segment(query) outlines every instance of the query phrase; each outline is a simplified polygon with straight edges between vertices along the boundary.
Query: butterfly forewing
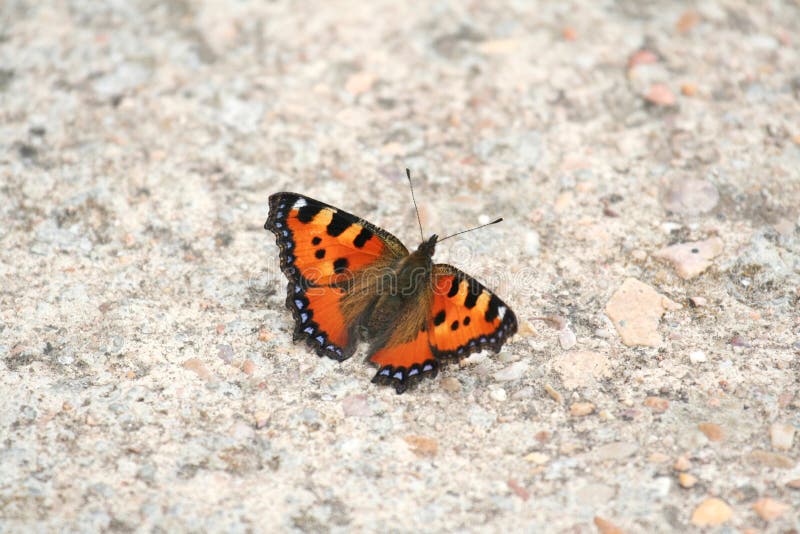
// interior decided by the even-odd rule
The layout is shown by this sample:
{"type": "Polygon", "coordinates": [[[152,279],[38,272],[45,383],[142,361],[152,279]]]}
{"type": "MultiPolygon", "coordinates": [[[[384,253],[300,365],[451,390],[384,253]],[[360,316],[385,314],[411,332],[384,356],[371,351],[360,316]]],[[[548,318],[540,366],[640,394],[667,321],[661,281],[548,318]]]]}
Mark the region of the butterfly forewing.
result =
{"type": "Polygon", "coordinates": [[[389,233],[349,213],[303,195],[284,192],[270,196],[270,213],[264,227],[274,233],[280,249],[280,267],[289,279],[286,304],[292,312],[296,323],[295,338],[306,338],[318,354],[341,360],[350,357],[356,346],[355,331],[358,320],[374,297],[367,289],[375,278],[398,258],[408,254],[402,243],[389,233]]]}

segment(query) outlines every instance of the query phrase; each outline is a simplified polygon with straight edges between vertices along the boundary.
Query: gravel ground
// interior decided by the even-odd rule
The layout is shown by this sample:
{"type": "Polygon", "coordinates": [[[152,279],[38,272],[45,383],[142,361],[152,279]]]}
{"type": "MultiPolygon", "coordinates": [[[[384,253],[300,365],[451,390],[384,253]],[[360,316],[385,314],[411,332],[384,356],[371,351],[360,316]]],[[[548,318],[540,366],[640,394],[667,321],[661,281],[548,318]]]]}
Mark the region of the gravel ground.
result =
{"type": "Polygon", "coordinates": [[[773,1],[480,2],[238,2],[173,0],[124,2],[6,0],[0,4],[0,391],[0,531],[414,531],[666,532],[671,531],[796,532],[800,525],[800,364],[800,3],[773,1]],[[520,317],[520,333],[497,355],[478,354],[402,395],[369,382],[374,371],[359,355],[341,364],[319,359],[302,344],[294,345],[274,238],[263,230],[269,193],[298,191],[361,215],[416,247],[417,230],[403,171],[412,168],[426,231],[445,234],[503,215],[507,222],[442,244],[436,258],[457,265],[495,289],[520,317]]]}

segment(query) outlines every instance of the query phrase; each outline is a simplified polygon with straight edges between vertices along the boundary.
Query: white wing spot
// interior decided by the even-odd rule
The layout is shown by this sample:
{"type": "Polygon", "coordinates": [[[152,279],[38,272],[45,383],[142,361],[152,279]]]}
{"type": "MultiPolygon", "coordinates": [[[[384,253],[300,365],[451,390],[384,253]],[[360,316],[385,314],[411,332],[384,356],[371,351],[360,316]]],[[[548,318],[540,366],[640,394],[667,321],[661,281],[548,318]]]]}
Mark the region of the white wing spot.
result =
{"type": "Polygon", "coordinates": [[[294,203],[293,208],[294,209],[299,209],[306,206],[307,204],[306,200],[302,198],[298,198],[298,200],[294,203]]]}
{"type": "Polygon", "coordinates": [[[501,320],[503,320],[504,317],[507,310],[508,309],[504,306],[499,306],[498,309],[498,315],[501,320]]]}

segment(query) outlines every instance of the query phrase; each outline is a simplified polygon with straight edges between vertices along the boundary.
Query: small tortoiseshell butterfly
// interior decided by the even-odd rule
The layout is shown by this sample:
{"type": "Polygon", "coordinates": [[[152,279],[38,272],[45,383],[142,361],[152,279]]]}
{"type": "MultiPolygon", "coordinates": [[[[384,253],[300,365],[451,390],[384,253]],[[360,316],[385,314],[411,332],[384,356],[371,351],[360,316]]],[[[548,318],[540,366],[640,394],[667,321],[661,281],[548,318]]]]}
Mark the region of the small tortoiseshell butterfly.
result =
{"type": "Polygon", "coordinates": [[[324,203],[296,193],[281,192],[269,196],[270,213],[264,227],[276,235],[282,270],[289,280],[286,304],[293,314],[295,322],[294,340],[305,339],[319,355],[343,361],[353,354],[360,338],[370,341],[368,360],[379,367],[373,383],[393,384],[400,394],[413,382],[424,376],[436,376],[441,362],[461,359],[486,348],[498,352],[507,339],[517,331],[517,320],[511,309],[476,280],[450,265],[433,263],[432,258],[439,236],[433,235],[412,253],[394,236],[362,219],[324,203]]]}

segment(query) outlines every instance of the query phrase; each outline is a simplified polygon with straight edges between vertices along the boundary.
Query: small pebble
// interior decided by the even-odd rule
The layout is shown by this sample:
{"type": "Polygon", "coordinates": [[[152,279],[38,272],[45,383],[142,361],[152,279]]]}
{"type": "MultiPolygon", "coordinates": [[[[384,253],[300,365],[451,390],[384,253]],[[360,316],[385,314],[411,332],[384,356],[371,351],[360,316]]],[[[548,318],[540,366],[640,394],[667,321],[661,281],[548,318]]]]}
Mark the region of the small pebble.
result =
{"type": "Polygon", "coordinates": [[[653,463],[664,463],[669,461],[670,457],[662,453],[656,452],[651,454],[648,458],[648,462],[653,463]]]}
{"type": "Polygon", "coordinates": [[[527,361],[522,360],[512,364],[497,372],[493,375],[496,380],[501,382],[506,381],[511,381],[520,379],[527,369],[529,365],[527,361]]]}
{"type": "Polygon", "coordinates": [[[182,366],[187,369],[193,371],[197,376],[206,381],[210,380],[212,376],[210,372],[203,362],[197,358],[190,358],[183,363],[182,366]]]}
{"type": "Polygon", "coordinates": [[[633,455],[639,448],[637,444],[633,442],[613,442],[594,448],[592,452],[596,459],[601,461],[610,460],[619,460],[633,455]]]}
{"type": "Polygon", "coordinates": [[[690,9],[684,12],[679,18],[675,25],[676,30],[680,33],[687,33],[692,29],[700,22],[701,18],[699,14],[695,11],[690,9]]]}
{"type": "Polygon", "coordinates": [[[641,49],[631,55],[628,60],[628,69],[632,69],[639,65],[649,64],[653,64],[659,62],[658,56],[650,50],[641,49]]]}
{"type": "Polygon", "coordinates": [[[509,479],[507,482],[508,487],[518,496],[524,501],[527,501],[530,497],[530,493],[526,489],[513,479],[509,479]]]}
{"type": "Polygon", "coordinates": [[[695,96],[697,93],[697,88],[696,84],[690,83],[686,83],[681,85],[681,92],[684,96],[691,97],[695,96]]]}
{"type": "Polygon", "coordinates": [[[514,39],[496,39],[492,40],[487,40],[483,41],[478,44],[478,50],[483,53],[489,55],[503,55],[513,53],[519,46],[519,41],[514,39]]]}
{"type": "Polygon", "coordinates": [[[252,375],[254,374],[256,368],[255,364],[252,360],[248,359],[246,359],[243,364],[242,366],[242,370],[245,374],[252,375]]]}
{"type": "Polygon", "coordinates": [[[529,231],[525,234],[524,243],[524,249],[528,255],[534,258],[539,256],[540,250],[540,238],[538,233],[534,231],[529,231]]]}
{"type": "Polygon", "coordinates": [[[657,258],[663,259],[671,263],[679,276],[686,280],[696,277],[712,265],[712,260],[723,251],[723,241],[716,236],[703,241],[689,242],[672,245],[661,249],[652,255],[657,258]]]}
{"type": "Polygon", "coordinates": [[[688,473],[682,472],[678,474],[678,479],[680,486],[686,489],[691,488],[696,485],[697,481],[698,481],[696,477],[688,473]]]}
{"type": "Polygon", "coordinates": [[[509,363],[519,360],[518,356],[512,353],[507,351],[502,351],[497,357],[497,361],[504,363],[509,363]]]}
{"type": "Polygon", "coordinates": [[[524,457],[525,461],[535,464],[540,465],[544,464],[548,462],[550,458],[548,455],[538,452],[532,452],[524,457]]]}
{"type": "Polygon", "coordinates": [[[576,345],[577,341],[575,333],[568,327],[563,329],[559,333],[559,341],[561,346],[563,350],[568,350],[572,348],[576,345]]]}
{"type": "Polygon", "coordinates": [[[689,358],[691,362],[696,364],[699,363],[703,363],[707,361],[705,353],[700,350],[696,350],[698,351],[693,351],[689,354],[689,358]]]}
{"type": "Polygon", "coordinates": [[[596,407],[593,403],[587,402],[575,402],[570,407],[570,415],[577,417],[586,416],[591,414],[595,411],[596,407]]]}
{"type": "Polygon", "coordinates": [[[270,331],[265,328],[261,327],[263,328],[259,329],[258,336],[258,340],[264,342],[270,341],[274,336],[273,335],[270,331]]]}
{"type": "Polygon", "coordinates": [[[724,432],[720,425],[713,423],[706,422],[698,425],[698,429],[712,442],[721,442],[724,438],[724,432]]]}
{"type": "Polygon", "coordinates": [[[666,411],[669,407],[669,400],[658,397],[651,397],[653,396],[645,398],[644,405],[651,409],[654,413],[662,413],[666,411]]]}
{"type": "Polygon", "coordinates": [[[699,505],[694,511],[691,517],[692,524],[700,527],[720,525],[728,521],[732,518],[733,512],[728,504],[718,498],[708,498],[699,505]]]}
{"type": "Polygon", "coordinates": [[[601,516],[595,516],[593,520],[595,526],[597,527],[599,534],[624,534],[623,530],[610,521],[600,517],[601,516]]]}
{"type": "Polygon", "coordinates": [[[674,105],[676,102],[676,97],[672,90],[665,84],[658,83],[651,85],[644,97],[647,101],[658,106],[668,107],[674,105]]]}
{"type": "Polygon", "coordinates": [[[507,394],[504,388],[497,388],[490,391],[489,396],[494,400],[500,402],[507,400],[507,394]]]}
{"type": "Polygon", "coordinates": [[[733,347],[749,347],[751,346],[747,339],[739,335],[734,335],[729,342],[733,347]]]}
{"type": "Polygon", "coordinates": [[[232,346],[227,344],[217,344],[218,353],[218,357],[226,363],[230,364],[233,360],[234,356],[234,351],[232,346]]]}
{"type": "Polygon", "coordinates": [[[545,384],[544,389],[552,399],[560,405],[563,401],[562,395],[557,391],[549,384],[545,384]]]}
{"type": "Polygon", "coordinates": [[[458,379],[452,376],[448,376],[443,378],[440,382],[440,386],[446,391],[451,393],[455,393],[460,392],[462,388],[461,384],[458,379]]]}
{"type": "Polygon", "coordinates": [[[778,518],[791,509],[790,506],[782,502],[768,498],[761,498],[752,505],[753,510],[765,521],[770,521],[778,518]]]}
{"type": "Polygon", "coordinates": [[[605,339],[609,338],[611,334],[609,330],[604,328],[599,328],[594,331],[594,336],[600,338],[605,339]]]}
{"type": "Polygon", "coordinates": [[[630,346],[657,346],[661,344],[662,338],[658,331],[659,320],[665,311],[680,309],[680,305],[660,294],[653,288],[633,278],[628,278],[612,296],[606,306],[605,310],[621,337],[624,344],[630,346]]]}
{"type": "Polygon", "coordinates": [[[438,451],[438,443],[435,439],[416,435],[407,435],[404,439],[412,452],[418,456],[423,457],[431,457],[436,455],[438,451]]]}
{"type": "Polygon", "coordinates": [[[254,414],[255,425],[257,429],[263,428],[267,425],[269,418],[269,414],[264,411],[256,411],[254,414]]]}
{"type": "Polygon", "coordinates": [[[687,471],[691,468],[691,463],[685,455],[681,455],[683,456],[678,457],[673,466],[674,471],[684,472],[687,471]]]}
{"type": "Polygon", "coordinates": [[[777,450],[787,451],[791,449],[793,444],[795,429],[793,425],[777,423],[775,423],[770,426],[769,430],[772,447],[777,450]]]}

